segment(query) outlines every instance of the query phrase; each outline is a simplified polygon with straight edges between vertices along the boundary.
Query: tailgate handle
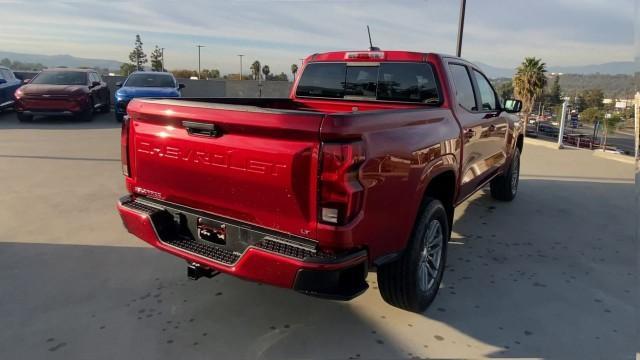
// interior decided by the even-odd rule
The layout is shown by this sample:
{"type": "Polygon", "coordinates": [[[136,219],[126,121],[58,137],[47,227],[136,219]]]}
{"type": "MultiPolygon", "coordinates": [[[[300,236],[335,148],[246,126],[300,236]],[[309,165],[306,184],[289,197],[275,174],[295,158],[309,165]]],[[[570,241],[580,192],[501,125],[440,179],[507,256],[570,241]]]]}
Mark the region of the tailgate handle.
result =
{"type": "Polygon", "coordinates": [[[218,137],[222,135],[219,128],[215,125],[216,124],[185,121],[181,124],[186,128],[189,135],[201,136],[214,137],[218,137]]]}

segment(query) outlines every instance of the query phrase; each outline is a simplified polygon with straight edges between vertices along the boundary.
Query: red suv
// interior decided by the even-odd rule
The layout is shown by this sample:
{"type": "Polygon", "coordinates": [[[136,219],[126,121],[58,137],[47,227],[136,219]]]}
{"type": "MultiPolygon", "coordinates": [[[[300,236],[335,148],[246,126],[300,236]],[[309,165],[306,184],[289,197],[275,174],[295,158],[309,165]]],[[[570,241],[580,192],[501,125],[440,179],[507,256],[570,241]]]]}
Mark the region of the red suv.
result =
{"type": "Polygon", "coordinates": [[[51,69],[43,70],[25,85],[15,91],[15,106],[19,121],[31,121],[35,115],[57,115],[72,116],[85,121],[91,120],[93,112],[97,110],[104,112],[110,112],[110,94],[107,85],[96,71],[92,69],[51,69]]]}

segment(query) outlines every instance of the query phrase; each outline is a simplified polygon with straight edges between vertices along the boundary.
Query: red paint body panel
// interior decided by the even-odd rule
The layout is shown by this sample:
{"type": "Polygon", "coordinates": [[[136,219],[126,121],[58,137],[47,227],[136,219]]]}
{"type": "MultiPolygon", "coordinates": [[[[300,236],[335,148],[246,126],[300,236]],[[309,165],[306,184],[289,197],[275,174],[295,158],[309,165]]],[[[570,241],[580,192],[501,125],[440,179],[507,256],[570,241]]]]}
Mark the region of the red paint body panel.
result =
{"type": "MultiPolygon", "coordinates": [[[[445,56],[407,52],[384,52],[384,58],[374,62],[428,62],[434,68],[442,102],[436,106],[409,103],[331,99],[296,98],[295,92],[300,76],[296,80],[289,99],[227,99],[133,100],[127,108],[131,119],[128,156],[131,173],[126,182],[130,193],[153,197],[315,241],[323,251],[336,253],[353,249],[367,249],[369,264],[386,255],[401,252],[406,246],[426,190],[431,180],[445,172],[455,178],[453,203],[461,201],[460,182],[465,145],[474,140],[462,137],[463,124],[470,115],[462,113],[456,104],[455,91],[447,70],[445,56]],[[347,224],[340,226],[321,221],[318,206],[323,143],[350,143],[355,141],[363,143],[364,161],[358,164],[356,178],[365,190],[359,213],[347,224]],[[222,135],[218,137],[200,137],[188,133],[182,121],[189,121],[215,125],[222,135]]],[[[290,288],[294,270],[300,266],[300,262],[249,249],[234,269],[223,269],[238,276],[290,288]]],[[[204,259],[195,259],[159,243],[143,219],[138,220],[126,209],[119,209],[130,231],[155,246],[181,257],[220,268],[204,259]]],[[[345,62],[346,51],[308,56],[301,70],[310,62],[345,62]]],[[[510,123],[502,147],[506,157],[510,157],[520,131],[510,123]]],[[[503,168],[496,168],[475,179],[478,185],[501,172],[503,168]]],[[[472,154],[480,159],[487,154],[472,154]]]]}
{"type": "Polygon", "coordinates": [[[159,249],[184,259],[189,262],[195,262],[221,272],[236,276],[244,279],[286,288],[292,288],[296,277],[299,271],[304,269],[329,271],[352,266],[367,260],[365,257],[351,259],[343,263],[333,263],[329,264],[304,262],[253,248],[248,248],[238,262],[232,266],[226,266],[214,261],[178,249],[165,244],[158,239],[148,216],[134,211],[118,204],[118,210],[125,226],[130,233],[159,249]]]}

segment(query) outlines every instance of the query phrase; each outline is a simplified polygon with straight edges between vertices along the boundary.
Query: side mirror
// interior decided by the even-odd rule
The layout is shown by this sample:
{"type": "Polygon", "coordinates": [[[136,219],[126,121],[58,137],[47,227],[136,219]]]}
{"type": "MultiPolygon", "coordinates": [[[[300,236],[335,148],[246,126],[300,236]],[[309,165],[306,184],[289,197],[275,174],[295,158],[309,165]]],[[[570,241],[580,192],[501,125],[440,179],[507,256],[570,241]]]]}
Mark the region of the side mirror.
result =
{"type": "Polygon", "coordinates": [[[522,107],[522,102],[519,100],[511,99],[507,99],[506,101],[505,99],[503,106],[503,110],[507,112],[508,113],[517,113],[521,111],[522,107]]]}
{"type": "Polygon", "coordinates": [[[178,84],[178,89],[183,89],[187,86],[185,84],[181,83],[178,84]]]}
{"type": "Polygon", "coordinates": [[[4,79],[0,78],[0,84],[5,84],[7,82],[6,79],[4,79]]]}
{"type": "Polygon", "coordinates": [[[91,87],[96,87],[101,85],[101,82],[95,81],[94,80],[91,84],[91,87]]]}
{"type": "Polygon", "coordinates": [[[122,87],[123,83],[122,81],[119,81],[115,83],[115,86],[118,87],[122,87]]]}
{"type": "Polygon", "coordinates": [[[30,82],[32,80],[30,79],[25,79],[22,81],[24,85],[25,84],[26,84],[30,82]]]}

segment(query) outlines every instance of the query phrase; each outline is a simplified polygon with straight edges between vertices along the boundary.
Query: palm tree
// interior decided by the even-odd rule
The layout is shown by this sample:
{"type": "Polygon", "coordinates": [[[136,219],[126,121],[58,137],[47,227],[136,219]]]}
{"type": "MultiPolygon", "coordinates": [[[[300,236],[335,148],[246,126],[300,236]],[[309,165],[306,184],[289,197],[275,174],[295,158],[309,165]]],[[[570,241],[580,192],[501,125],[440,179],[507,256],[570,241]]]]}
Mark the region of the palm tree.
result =
{"type": "Polygon", "coordinates": [[[260,77],[261,66],[260,62],[256,60],[257,61],[254,61],[250,68],[254,78],[254,80],[258,80],[260,77]]]}
{"type": "Polygon", "coordinates": [[[270,73],[270,69],[268,65],[264,65],[262,68],[262,72],[264,75],[264,79],[267,80],[270,73]]]}
{"type": "Polygon", "coordinates": [[[522,101],[522,113],[525,114],[525,119],[530,114],[533,104],[537,97],[541,96],[544,88],[546,86],[547,80],[545,75],[546,71],[546,64],[540,59],[533,57],[526,57],[519,67],[516,70],[513,80],[514,93],[516,97],[522,101]]]}
{"type": "Polygon", "coordinates": [[[293,75],[294,80],[295,79],[297,71],[298,71],[298,67],[297,64],[292,64],[291,67],[291,71],[293,75]]]}

